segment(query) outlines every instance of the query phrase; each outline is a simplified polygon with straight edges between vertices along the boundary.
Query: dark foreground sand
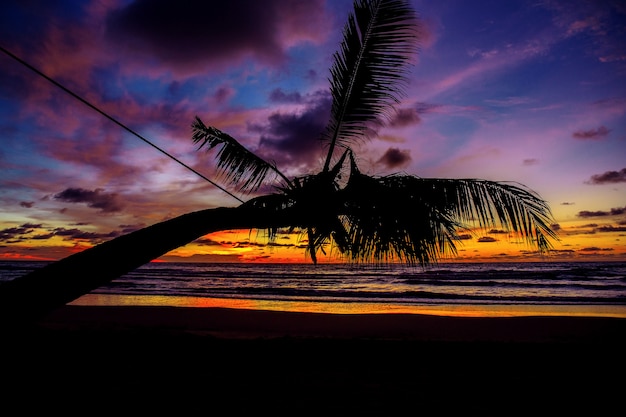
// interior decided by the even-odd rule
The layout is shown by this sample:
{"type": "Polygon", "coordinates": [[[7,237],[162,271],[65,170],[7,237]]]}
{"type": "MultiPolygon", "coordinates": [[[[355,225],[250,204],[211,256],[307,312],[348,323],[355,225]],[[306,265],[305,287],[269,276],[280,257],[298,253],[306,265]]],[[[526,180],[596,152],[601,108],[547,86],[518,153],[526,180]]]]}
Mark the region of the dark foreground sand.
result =
{"type": "Polygon", "coordinates": [[[14,405],[22,416],[43,408],[48,415],[56,411],[78,415],[115,414],[240,415],[244,412],[290,415],[451,415],[546,415],[585,411],[598,416],[623,407],[626,383],[626,319],[559,317],[466,318],[400,314],[344,315],[204,308],[66,306],[36,323],[6,329],[2,344],[2,403],[5,410],[14,405]]]}

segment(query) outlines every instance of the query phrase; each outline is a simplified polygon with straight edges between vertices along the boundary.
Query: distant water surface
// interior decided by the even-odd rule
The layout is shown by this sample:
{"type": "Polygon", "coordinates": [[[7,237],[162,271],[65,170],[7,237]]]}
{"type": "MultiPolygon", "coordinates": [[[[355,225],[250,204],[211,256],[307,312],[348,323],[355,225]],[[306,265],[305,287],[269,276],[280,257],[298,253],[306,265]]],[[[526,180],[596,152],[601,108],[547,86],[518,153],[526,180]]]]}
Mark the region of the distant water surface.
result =
{"type": "MultiPolygon", "coordinates": [[[[370,266],[343,264],[265,264],[153,263],[147,264],[75,301],[79,304],[106,304],[110,303],[139,304],[224,306],[239,308],[262,308],[312,311],[310,306],[317,305],[316,311],[348,312],[361,311],[411,311],[417,307],[426,312],[436,312],[442,309],[470,312],[474,310],[523,311],[547,314],[569,311],[595,312],[599,315],[614,315],[626,317],[626,262],[540,262],[536,263],[446,263],[426,268],[398,265],[370,266]]],[[[16,262],[2,261],[0,265],[0,280],[10,280],[46,264],[39,262],[16,262]]]]}

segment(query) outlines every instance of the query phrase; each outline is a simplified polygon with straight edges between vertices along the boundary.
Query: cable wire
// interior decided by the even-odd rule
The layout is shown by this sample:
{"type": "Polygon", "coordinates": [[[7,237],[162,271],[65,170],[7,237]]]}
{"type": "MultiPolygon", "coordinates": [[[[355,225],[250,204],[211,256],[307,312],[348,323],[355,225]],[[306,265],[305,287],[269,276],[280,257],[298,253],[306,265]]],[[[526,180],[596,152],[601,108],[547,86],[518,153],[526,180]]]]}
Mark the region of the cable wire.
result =
{"type": "Polygon", "coordinates": [[[244,201],[216,183],[172,155],[122,123],[99,108],[81,97],[60,83],[45,74],[25,61],[1,46],[0,45],[0,50],[12,58],[47,80],[81,102],[97,112],[122,128],[146,143],[166,156],[215,186],[240,202],[243,203],[244,201]]]}

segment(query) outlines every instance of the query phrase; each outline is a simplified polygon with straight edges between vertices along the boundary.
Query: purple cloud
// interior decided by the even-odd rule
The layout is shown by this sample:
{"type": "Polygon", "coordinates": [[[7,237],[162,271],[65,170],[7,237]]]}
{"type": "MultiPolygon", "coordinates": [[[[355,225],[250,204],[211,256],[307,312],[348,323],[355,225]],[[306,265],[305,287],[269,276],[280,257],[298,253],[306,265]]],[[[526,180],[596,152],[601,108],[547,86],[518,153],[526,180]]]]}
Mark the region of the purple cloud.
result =
{"type": "Polygon", "coordinates": [[[104,240],[107,240],[140,228],[145,225],[138,225],[134,226],[128,225],[120,225],[120,228],[126,228],[121,231],[113,231],[106,233],[87,232],[76,228],[69,229],[61,227],[51,230],[47,230],[40,224],[25,223],[17,227],[7,228],[0,231],[0,242],[11,243],[22,242],[28,240],[46,240],[56,236],[62,237],[66,240],[78,239],[91,241],[93,243],[98,243],[104,240]],[[32,234],[38,232],[39,230],[40,234],[32,234]],[[46,233],[41,233],[42,230],[46,233]]]}
{"type": "Polygon", "coordinates": [[[286,93],[281,89],[279,88],[274,90],[270,94],[270,98],[269,96],[270,101],[280,103],[302,103],[302,95],[298,92],[286,93]]]}
{"type": "Polygon", "coordinates": [[[595,229],[599,232],[624,232],[626,231],[626,227],[624,226],[617,226],[619,227],[611,226],[602,226],[595,229]]]}
{"type": "Polygon", "coordinates": [[[235,91],[233,88],[227,87],[221,87],[216,90],[216,91],[213,96],[216,102],[219,104],[227,102],[229,99],[235,95],[235,91]]]}
{"type": "Polygon", "coordinates": [[[110,13],[106,21],[106,36],[119,48],[135,54],[143,54],[177,68],[204,67],[210,64],[230,62],[250,58],[274,65],[284,62],[286,48],[292,44],[306,40],[318,41],[324,38],[328,24],[322,0],[293,3],[289,0],[233,0],[221,2],[200,2],[192,0],[138,0],[110,13]]]}
{"type": "Polygon", "coordinates": [[[600,127],[596,129],[584,130],[577,131],[572,134],[573,138],[584,140],[596,140],[601,139],[605,137],[612,131],[604,126],[600,126],[600,127]]]}
{"type": "Polygon", "coordinates": [[[576,215],[579,217],[584,218],[595,217],[599,217],[619,215],[626,213],[626,207],[622,208],[613,208],[609,211],[581,211],[576,215]]]}
{"type": "Polygon", "coordinates": [[[105,239],[113,238],[119,236],[119,233],[114,231],[108,233],[104,233],[86,232],[79,229],[75,229],[56,228],[54,230],[54,234],[65,238],[68,240],[74,239],[91,240],[95,241],[105,239]]]}
{"type": "Polygon", "coordinates": [[[92,191],[79,188],[68,188],[59,193],[55,194],[54,198],[65,202],[76,203],[87,203],[88,207],[100,209],[103,212],[114,212],[121,211],[123,205],[116,193],[103,193],[101,188],[92,191]]]}
{"type": "Polygon", "coordinates": [[[0,230],[0,241],[5,242],[10,242],[22,239],[24,239],[26,235],[33,233],[36,229],[40,229],[42,225],[38,224],[26,223],[16,227],[7,228],[0,230]]]}
{"type": "Polygon", "coordinates": [[[412,159],[410,155],[410,150],[402,150],[398,148],[389,148],[383,155],[376,163],[384,166],[389,169],[393,169],[405,167],[410,163],[412,159]]]}
{"type": "Polygon", "coordinates": [[[146,226],[143,222],[139,224],[133,225],[127,225],[123,224],[118,226],[119,227],[122,234],[125,234],[133,232],[142,228],[146,226]]]}
{"type": "Polygon", "coordinates": [[[416,108],[404,108],[402,109],[398,109],[396,112],[391,118],[387,124],[391,127],[404,127],[418,124],[422,121],[416,108]]]}
{"type": "Polygon", "coordinates": [[[617,183],[626,182],[626,168],[621,169],[623,170],[617,171],[607,171],[602,174],[593,175],[588,182],[586,181],[587,184],[596,184],[617,183]]]}
{"type": "Polygon", "coordinates": [[[274,113],[269,117],[266,125],[252,125],[247,128],[253,132],[258,132],[262,133],[258,151],[264,159],[275,162],[282,171],[288,166],[302,166],[313,167],[325,150],[320,141],[321,135],[325,128],[329,118],[331,102],[329,94],[321,94],[316,96],[306,109],[300,113],[274,113]]]}

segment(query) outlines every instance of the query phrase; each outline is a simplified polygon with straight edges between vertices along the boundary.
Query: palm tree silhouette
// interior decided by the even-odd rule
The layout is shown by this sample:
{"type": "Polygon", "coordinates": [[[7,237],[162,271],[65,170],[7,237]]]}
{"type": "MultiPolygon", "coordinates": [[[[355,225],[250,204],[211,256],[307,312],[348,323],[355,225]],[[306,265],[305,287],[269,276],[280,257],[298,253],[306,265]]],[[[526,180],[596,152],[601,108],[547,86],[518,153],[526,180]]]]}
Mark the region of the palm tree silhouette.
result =
{"type": "Polygon", "coordinates": [[[308,240],[307,253],[315,264],[319,252],[330,246],[351,262],[403,262],[413,265],[428,265],[448,255],[455,255],[459,230],[469,230],[472,224],[482,228],[501,227],[517,233],[541,252],[548,251],[557,234],[548,227],[552,218],[548,204],[532,191],[520,184],[471,179],[438,179],[399,174],[375,177],[363,174],[358,168],[352,146],[360,141],[367,140],[378,125],[391,115],[404,92],[407,68],[418,47],[418,19],[406,0],[357,0],[344,28],[341,47],[334,55],[330,84],[332,103],[330,119],[320,141],[329,149],[322,170],[318,173],[290,179],[275,166],[249,151],[234,138],[214,127],[206,126],[197,116],[192,125],[192,139],[199,149],[216,149],[217,168],[224,180],[245,194],[255,192],[264,184],[275,184],[276,193],[255,197],[237,207],[209,209],[186,214],[109,241],[46,266],[0,287],[0,307],[5,318],[34,317],[64,304],[172,250],[211,232],[235,229],[267,229],[271,239],[283,227],[305,232],[308,240]]]}

